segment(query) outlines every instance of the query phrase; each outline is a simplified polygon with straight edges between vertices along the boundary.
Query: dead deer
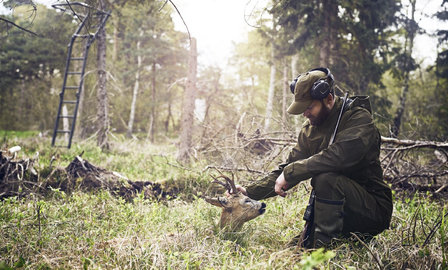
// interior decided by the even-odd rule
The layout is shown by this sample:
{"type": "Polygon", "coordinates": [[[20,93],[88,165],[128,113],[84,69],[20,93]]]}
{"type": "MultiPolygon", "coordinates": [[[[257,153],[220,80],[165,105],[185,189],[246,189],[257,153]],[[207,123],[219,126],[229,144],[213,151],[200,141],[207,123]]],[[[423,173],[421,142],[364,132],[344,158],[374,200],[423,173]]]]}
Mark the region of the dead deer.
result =
{"type": "Polygon", "coordinates": [[[228,177],[221,174],[218,178],[222,178],[225,179],[226,183],[221,182],[216,178],[212,176],[214,179],[213,183],[217,183],[223,186],[227,189],[228,194],[227,196],[211,198],[206,195],[204,199],[211,204],[223,208],[219,224],[220,227],[232,231],[239,231],[244,223],[257,217],[265,212],[266,204],[252,199],[238,191],[233,180],[228,177]]]}

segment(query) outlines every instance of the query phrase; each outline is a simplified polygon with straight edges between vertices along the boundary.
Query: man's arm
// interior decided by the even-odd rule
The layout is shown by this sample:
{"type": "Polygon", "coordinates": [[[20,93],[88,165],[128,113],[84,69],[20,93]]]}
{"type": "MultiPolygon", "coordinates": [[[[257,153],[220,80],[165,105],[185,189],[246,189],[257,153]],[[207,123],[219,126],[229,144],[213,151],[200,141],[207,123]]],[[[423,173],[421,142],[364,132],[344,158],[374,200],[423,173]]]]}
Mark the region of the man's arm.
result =
{"type": "Polygon", "coordinates": [[[274,170],[266,176],[259,180],[253,183],[245,188],[248,196],[253,199],[259,200],[269,198],[277,195],[274,188],[276,180],[282,173],[285,167],[289,164],[296,161],[304,159],[309,157],[309,153],[305,139],[304,134],[301,132],[298,137],[298,142],[295,147],[291,150],[285,163],[279,165],[278,169],[274,170]]]}

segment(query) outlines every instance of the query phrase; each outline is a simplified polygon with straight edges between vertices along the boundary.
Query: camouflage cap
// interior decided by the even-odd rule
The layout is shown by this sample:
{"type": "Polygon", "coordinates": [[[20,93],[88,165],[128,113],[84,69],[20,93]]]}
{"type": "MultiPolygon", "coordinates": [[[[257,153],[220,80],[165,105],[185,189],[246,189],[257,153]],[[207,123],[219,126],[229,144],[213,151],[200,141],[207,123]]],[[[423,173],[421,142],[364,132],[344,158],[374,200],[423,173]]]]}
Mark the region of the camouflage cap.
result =
{"type": "Polygon", "coordinates": [[[326,77],[326,73],[322,71],[318,70],[313,70],[300,75],[297,80],[294,91],[294,101],[287,110],[287,113],[297,115],[303,113],[307,108],[307,107],[311,105],[313,99],[311,98],[310,90],[313,85],[318,79],[326,77]]]}

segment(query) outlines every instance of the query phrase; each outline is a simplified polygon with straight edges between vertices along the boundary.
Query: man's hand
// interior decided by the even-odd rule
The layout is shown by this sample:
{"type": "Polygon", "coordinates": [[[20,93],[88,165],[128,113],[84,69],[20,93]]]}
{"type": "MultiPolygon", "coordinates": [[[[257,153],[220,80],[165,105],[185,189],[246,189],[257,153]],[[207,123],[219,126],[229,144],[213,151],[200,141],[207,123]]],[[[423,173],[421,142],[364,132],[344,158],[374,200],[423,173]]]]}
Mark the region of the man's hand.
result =
{"type": "Polygon", "coordinates": [[[283,172],[277,177],[275,184],[275,192],[279,195],[283,197],[284,197],[288,194],[284,191],[288,188],[288,184],[285,179],[283,172]]]}

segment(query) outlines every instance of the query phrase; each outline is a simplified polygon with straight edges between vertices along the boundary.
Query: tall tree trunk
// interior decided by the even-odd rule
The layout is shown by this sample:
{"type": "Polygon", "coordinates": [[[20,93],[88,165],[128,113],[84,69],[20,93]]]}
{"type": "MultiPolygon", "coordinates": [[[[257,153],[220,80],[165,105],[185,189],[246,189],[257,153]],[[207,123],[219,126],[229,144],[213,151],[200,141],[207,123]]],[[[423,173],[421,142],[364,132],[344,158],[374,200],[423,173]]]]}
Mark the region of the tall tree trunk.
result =
{"type": "Polygon", "coordinates": [[[117,59],[118,52],[119,34],[120,16],[114,16],[113,25],[113,47],[112,60],[114,63],[117,59]]]}
{"type": "Polygon", "coordinates": [[[275,52],[274,39],[272,39],[271,44],[271,62],[270,81],[268,93],[268,98],[266,108],[264,132],[267,132],[270,128],[272,116],[273,108],[273,103],[275,88],[276,67],[275,64],[275,52]]]}
{"type": "MultiPolygon", "coordinates": [[[[297,64],[299,60],[299,56],[300,55],[296,54],[291,57],[291,80],[295,79],[299,74],[299,72],[297,69],[297,64]]],[[[302,126],[299,123],[299,118],[297,117],[293,117],[292,120],[292,122],[295,128],[298,129],[302,126]]],[[[291,101],[291,97],[289,100],[291,101]]]]}
{"type": "Polygon", "coordinates": [[[74,135],[75,137],[82,138],[85,132],[85,127],[84,122],[82,117],[83,117],[84,102],[85,96],[85,83],[83,83],[82,87],[81,85],[81,90],[79,98],[79,102],[77,116],[77,121],[76,126],[79,128],[75,128],[74,135]]]}
{"type": "Polygon", "coordinates": [[[331,51],[334,46],[336,42],[336,37],[333,26],[334,16],[338,15],[337,14],[338,6],[336,1],[330,0],[324,0],[322,8],[323,8],[323,13],[324,21],[322,38],[316,42],[320,43],[317,48],[320,48],[320,53],[319,58],[320,66],[324,67],[328,67],[333,65],[333,60],[331,51]]]}
{"type": "Polygon", "coordinates": [[[297,65],[299,59],[299,55],[297,54],[296,54],[291,57],[291,78],[290,78],[291,80],[296,78],[298,76],[297,65]]]}
{"type": "Polygon", "coordinates": [[[393,120],[393,124],[391,128],[391,136],[397,138],[400,132],[401,121],[405,109],[406,103],[407,94],[409,91],[409,83],[410,69],[411,69],[410,65],[410,61],[412,57],[414,42],[415,35],[418,29],[417,25],[414,19],[415,17],[415,12],[416,0],[410,0],[411,8],[411,18],[410,25],[407,26],[408,30],[407,35],[405,41],[405,52],[406,56],[404,66],[405,67],[404,74],[404,78],[402,92],[400,98],[399,106],[398,107],[393,120]],[[409,42],[409,48],[407,43],[409,42]]]}
{"type": "Polygon", "coordinates": [[[27,126],[24,123],[28,118],[30,116],[26,115],[25,107],[26,108],[25,104],[26,98],[26,90],[25,79],[22,79],[20,83],[20,96],[18,106],[19,104],[19,121],[17,122],[22,123],[19,125],[27,126]]]}
{"type": "Polygon", "coordinates": [[[186,88],[184,94],[180,127],[180,141],[179,150],[177,158],[178,161],[184,163],[188,162],[191,155],[191,147],[194,117],[196,90],[197,62],[197,52],[196,39],[192,37],[191,43],[188,67],[189,67],[186,88]]]}
{"type": "MultiPolygon", "coordinates": [[[[62,119],[63,125],[63,130],[70,130],[69,122],[68,118],[64,118],[62,119]]],[[[68,110],[66,105],[64,104],[62,108],[62,115],[69,115],[68,110]]],[[[68,143],[69,141],[69,135],[68,133],[64,133],[65,142],[68,143]]]]}
{"type": "MultiPolygon", "coordinates": [[[[98,82],[97,99],[98,103],[97,108],[97,128],[98,132],[97,137],[97,144],[102,150],[109,149],[108,137],[108,133],[110,125],[109,123],[108,106],[108,101],[106,85],[107,81],[106,68],[106,33],[105,26],[100,29],[99,30],[97,38],[97,56],[98,78],[98,82]]],[[[105,0],[99,0],[99,10],[106,10],[105,0]]]]}
{"type": "MultiPolygon", "coordinates": [[[[75,125],[76,127],[74,131],[74,135],[73,136],[77,138],[83,138],[84,135],[85,137],[86,129],[83,118],[84,103],[85,95],[86,83],[85,81],[88,73],[84,73],[84,82],[81,86],[80,92],[78,93],[79,95],[79,101],[77,113],[77,119],[75,125]]],[[[78,46],[72,49],[76,51],[76,55],[83,55],[86,50],[87,41],[84,41],[83,43],[78,46]]],[[[71,64],[73,65],[73,70],[81,70],[82,68],[82,63],[79,61],[75,61],[71,64]]],[[[79,81],[77,81],[72,83],[75,85],[79,84],[79,81]]]]}
{"type": "MultiPolygon", "coordinates": [[[[139,39],[136,44],[137,62],[137,68],[135,76],[135,81],[133,89],[133,94],[131,103],[131,107],[129,119],[128,123],[127,136],[128,138],[132,138],[133,128],[134,121],[135,117],[136,104],[138,95],[139,87],[140,71],[142,64],[142,57],[140,52],[140,48],[141,42],[139,39]]],[[[143,30],[140,29],[140,37],[144,36],[143,35],[143,30]]]]}
{"type": "Polygon", "coordinates": [[[165,127],[165,135],[168,136],[169,128],[169,123],[172,118],[172,117],[171,100],[167,101],[169,102],[168,105],[168,109],[167,107],[168,112],[165,122],[164,121],[165,127]]]}
{"type": "Polygon", "coordinates": [[[205,104],[206,108],[204,114],[202,131],[201,140],[201,144],[203,144],[204,139],[206,136],[207,126],[209,117],[209,113],[213,98],[215,97],[219,90],[219,83],[220,75],[213,80],[213,92],[208,95],[205,101],[205,104]]]}
{"type": "Polygon", "coordinates": [[[287,123],[287,112],[286,112],[288,105],[287,106],[287,101],[288,93],[290,92],[289,88],[289,84],[288,71],[287,59],[285,57],[284,61],[283,70],[283,85],[282,104],[282,122],[283,130],[285,130],[287,123]]]}
{"type": "Polygon", "coordinates": [[[152,104],[151,109],[150,121],[148,131],[148,136],[152,144],[155,140],[155,131],[156,111],[156,103],[157,105],[156,98],[156,63],[157,62],[153,61],[152,66],[151,87],[152,104]]]}

